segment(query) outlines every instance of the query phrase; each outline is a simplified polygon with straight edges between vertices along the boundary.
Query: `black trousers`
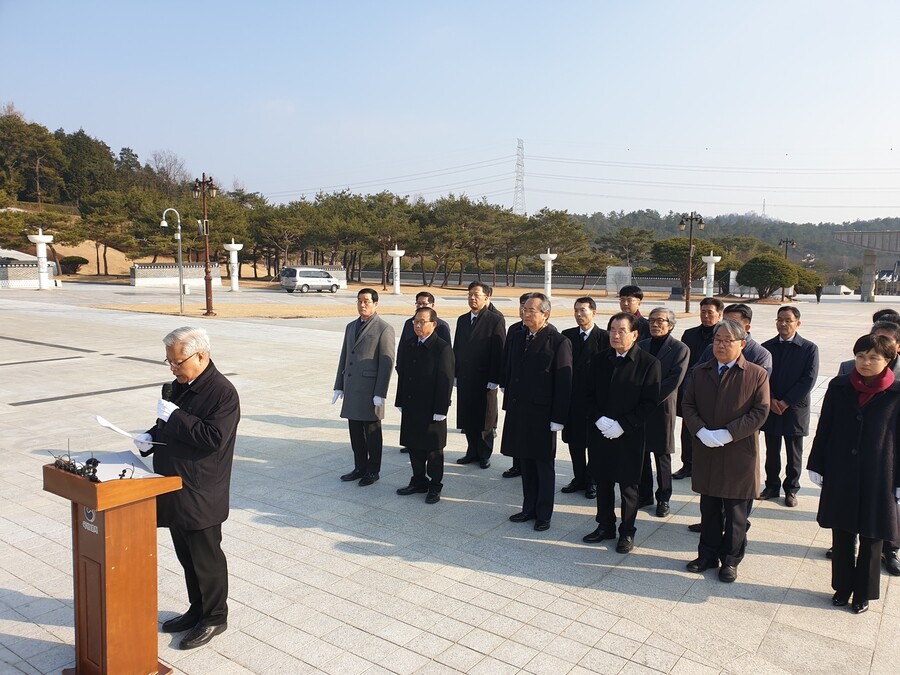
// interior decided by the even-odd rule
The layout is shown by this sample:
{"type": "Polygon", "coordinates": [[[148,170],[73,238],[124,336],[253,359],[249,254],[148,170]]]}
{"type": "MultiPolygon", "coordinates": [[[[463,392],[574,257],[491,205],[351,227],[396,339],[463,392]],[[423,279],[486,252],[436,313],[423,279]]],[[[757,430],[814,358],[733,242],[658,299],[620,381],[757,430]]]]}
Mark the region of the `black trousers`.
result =
{"type": "Polygon", "coordinates": [[[692,435],[682,419],[680,438],[681,444],[681,453],[682,469],[688,472],[692,472],[692,435]]]}
{"type": "MultiPolygon", "coordinates": [[[[615,481],[600,479],[596,479],[597,495],[597,513],[595,521],[607,530],[614,530],[616,524],[615,501],[615,481]]],[[[625,485],[618,483],[621,497],[621,523],[619,527],[619,536],[633,536],[636,531],[635,525],[638,508],[639,490],[638,485],[625,485]]]]}
{"type": "Polygon", "coordinates": [[[701,526],[700,541],[698,547],[698,557],[707,560],[720,559],[724,565],[737,567],[743,559],[747,542],[747,532],[749,525],[749,516],[753,499],[733,499],[701,495],[700,500],[701,526]]]}
{"type": "MultiPolygon", "coordinates": [[[[652,454],[656,466],[657,482],[657,488],[655,496],[657,502],[669,502],[672,495],[672,487],[671,454],[652,454]]],[[[653,496],[653,473],[650,458],[652,453],[646,451],[639,487],[639,498],[641,502],[648,500],[653,496]]]]}
{"type": "Polygon", "coordinates": [[[466,457],[476,459],[480,461],[489,459],[493,451],[494,439],[494,430],[484,431],[479,430],[473,431],[465,430],[465,434],[467,441],[466,457]]]}
{"type": "Polygon", "coordinates": [[[383,442],[381,420],[370,421],[348,420],[351,445],[354,457],[354,468],[357,472],[372,473],[379,473],[381,468],[383,442]]]}
{"type": "Polygon", "coordinates": [[[583,488],[587,488],[588,485],[593,483],[593,480],[590,469],[586,444],[582,443],[568,443],[568,451],[571,459],[573,471],[573,478],[575,483],[583,488]]]}
{"type": "Polygon", "coordinates": [[[523,489],[523,499],[522,512],[533,516],[538,520],[550,520],[553,514],[555,485],[555,471],[553,458],[540,459],[528,458],[520,458],[521,477],[523,489]]]}
{"type": "Polygon", "coordinates": [[[880,569],[883,541],[860,536],[858,555],[855,555],[856,537],[855,533],[834,529],[832,533],[833,539],[832,569],[832,588],[836,591],[844,593],[852,592],[855,601],[880,599],[880,569]]]}
{"type": "Polygon", "coordinates": [[[781,446],[783,438],[785,444],[787,459],[785,468],[786,476],[783,483],[783,489],[785,493],[796,493],[799,489],[799,481],[802,470],[803,436],[799,435],[782,436],[777,434],[765,433],[766,452],[765,467],[766,478],[765,483],[766,488],[778,490],[782,487],[780,479],[781,465],[781,446]]]}
{"type": "Polygon", "coordinates": [[[184,570],[186,584],[190,606],[186,613],[197,618],[207,625],[220,625],[226,623],[228,611],[227,606],[228,585],[227,562],[221,547],[221,524],[199,530],[185,530],[174,527],[169,527],[176,556],[184,570]]]}
{"type": "Polygon", "coordinates": [[[443,448],[432,451],[414,448],[409,448],[409,454],[410,462],[413,473],[411,484],[420,487],[425,487],[439,492],[442,488],[442,481],[444,470],[444,455],[443,448]]]}

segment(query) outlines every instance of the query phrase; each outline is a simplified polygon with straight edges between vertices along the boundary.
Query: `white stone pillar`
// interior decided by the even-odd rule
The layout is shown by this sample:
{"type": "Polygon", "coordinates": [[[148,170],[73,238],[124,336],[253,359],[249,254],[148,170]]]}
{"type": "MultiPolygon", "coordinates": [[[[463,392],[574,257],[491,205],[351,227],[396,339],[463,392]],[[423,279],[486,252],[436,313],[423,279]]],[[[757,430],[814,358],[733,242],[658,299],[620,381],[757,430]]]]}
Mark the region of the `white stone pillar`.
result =
{"type": "Polygon", "coordinates": [[[715,295],[715,265],[721,261],[721,256],[714,256],[712,249],[709,255],[701,258],[707,265],[707,270],[705,287],[704,292],[704,297],[711,297],[715,295]]]}
{"type": "Polygon", "coordinates": [[[549,299],[552,295],[551,291],[552,289],[552,262],[556,259],[558,254],[552,254],[549,247],[546,253],[542,254],[539,256],[544,262],[544,293],[549,299]]]}
{"type": "Polygon", "coordinates": [[[405,253],[405,250],[399,250],[395,243],[395,250],[388,250],[388,254],[392,259],[393,289],[393,295],[400,295],[400,260],[405,253]]]}
{"type": "Polygon", "coordinates": [[[239,291],[239,273],[238,252],[243,249],[244,244],[236,244],[232,237],[231,244],[225,243],[224,248],[229,251],[231,272],[230,276],[231,280],[231,291],[235,292],[239,291]]]}
{"type": "Polygon", "coordinates": [[[28,235],[29,242],[36,244],[36,253],[38,260],[38,276],[39,290],[45,290],[50,288],[48,271],[47,248],[47,244],[51,243],[53,239],[53,235],[44,235],[40,227],[37,235],[28,235]]]}

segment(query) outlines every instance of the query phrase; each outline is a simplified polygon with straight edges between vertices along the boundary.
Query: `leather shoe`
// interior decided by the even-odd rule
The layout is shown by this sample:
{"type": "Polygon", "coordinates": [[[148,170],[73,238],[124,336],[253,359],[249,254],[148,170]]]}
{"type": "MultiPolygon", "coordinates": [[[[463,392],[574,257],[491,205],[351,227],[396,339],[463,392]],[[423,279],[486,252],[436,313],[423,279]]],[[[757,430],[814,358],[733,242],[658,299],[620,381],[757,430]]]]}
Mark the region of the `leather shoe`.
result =
{"type": "Polygon", "coordinates": [[[516,467],[512,467],[502,473],[502,477],[506,478],[510,478],[517,477],[521,476],[521,471],[516,467]]]}
{"type": "Polygon", "coordinates": [[[737,577],[737,570],[736,566],[727,565],[723,565],[719,571],[718,577],[721,582],[730,583],[734,582],[737,577]]]}
{"type": "Polygon", "coordinates": [[[892,550],[888,553],[882,553],[882,559],[885,565],[885,568],[888,573],[893,576],[900,576],[900,561],[898,561],[898,553],[896,550],[892,550]]]}
{"type": "Polygon", "coordinates": [[[692,471],[683,467],[671,475],[673,479],[680,480],[686,478],[691,477],[692,471]]]}
{"type": "Polygon", "coordinates": [[[354,481],[360,479],[366,474],[362,471],[353,470],[349,473],[340,476],[340,480],[345,482],[354,481]]]}
{"type": "Polygon", "coordinates": [[[509,519],[512,522],[520,523],[521,522],[526,522],[535,519],[534,515],[523,512],[519,512],[510,516],[509,519]]]}
{"type": "Polygon", "coordinates": [[[166,620],[162,625],[162,632],[167,633],[175,633],[184,631],[192,628],[198,624],[199,620],[196,615],[186,613],[166,620]]]}
{"type": "Polygon", "coordinates": [[[573,479],[566,486],[562,487],[560,491],[563,493],[568,494],[576,492],[586,488],[584,486],[573,479]]]}
{"type": "Polygon", "coordinates": [[[409,449],[405,447],[401,447],[400,449],[400,453],[403,454],[407,454],[409,453],[409,449]]]}
{"type": "Polygon", "coordinates": [[[670,507],[668,501],[662,501],[657,504],[656,509],[656,517],[664,517],[670,515],[670,507]]]}
{"type": "Polygon", "coordinates": [[[854,600],[852,604],[852,609],[854,613],[859,614],[863,613],[867,611],[869,607],[868,600],[862,600],[860,601],[854,600]]]}
{"type": "Polygon", "coordinates": [[[765,487],[758,496],[758,500],[766,500],[774,498],[778,498],[780,494],[780,490],[777,488],[773,488],[765,487]]]}
{"type": "Polygon", "coordinates": [[[430,490],[426,487],[422,487],[411,484],[407,486],[396,490],[396,494],[404,496],[420,493],[426,493],[430,490]]]}
{"type": "Polygon", "coordinates": [[[784,500],[785,506],[790,507],[795,507],[799,504],[795,493],[787,493],[784,500]]]}
{"type": "Polygon", "coordinates": [[[582,540],[586,543],[597,543],[602,541],[616,538],[616,533],[614,529],[610,530],[606,530],[602,526],[598,526],[593,532],[585,535],[582,540]]]}
{"type": "Polygon", "coordinates": [[[380,477],[379,473],[367,473],[360,479],[358,485],[361,486],[369,486],[378,481],[380,477]]]}
{"type": "Polygon", "coordinates": [[[485,469],[490,468],[491,464],[490,460],[487,459],[479,461],[479,465],[481,469],[485,469]]]}
{"type": "Polygon", "coordinates": [[[227,623],[209,626],[203,623],[199,623],[190,631],[184,636],[179,645],[179,649],[186,650],[196,648],[204,645],[211,641],[213,637],[223,632],[227,629],[227,623]]]}
{"type": "Polygon", "coordinates": [[[585,497],[590,500],[596,499],[597,495],[596,485],[592,483],[587,486],[585,490],[585,497]]]}
{"type": "Polygon", "coordinates": [[[536,520],[534,527],[534,531],[545,531],[549,529],[550,525],[550,520],[536,520]]]}
{"type": "Polygon", "coordinates": [[[689,572],[696,573],[701,573],[708,569],[713,569],[719,567],[719,561],[716,559],[704,559],[699,557],[687,564],[686,567],[689,572]]]}
{"type": "Polygon", "coordinates": [[[826,551],[825,553],[825,557],[830,560],[833,559],[833,547],[829,547],[826,551]]]}
{"type": "Polygon", "coordinates": [[[695,533],[700,533],[702,530],[702,523],[693,523],[688,526],[689,531],[695,533]]]}
{"type": "Polygon", "coordinates": [[[456,460],[456,463],[463,465],[472,463],[478,460],[477,458],[468,456],[464,456],[456,460]]]}
{"type": "Polygon", "coordinates": [[[846,593],[838,591],[839,592],[835,592],[832,598],[832,606],[839,607],[846,606],[849,602],[851,594],[850,592],[846,592],[846,593]]]}
{"type": "Polygon", "coordinates": [[[426,495],[425,502],[427,504],[434,504],[440,501],[440,490],[428,490],[427,497],[426,495]]]}
{"type": "Polygon", "coordinates": [[[617,543],[616,550],[617,553],[624,554],[628,553],[632,551],[634,547],[634,541],[632,536],[620,536],[620,537],[617,543]]]}

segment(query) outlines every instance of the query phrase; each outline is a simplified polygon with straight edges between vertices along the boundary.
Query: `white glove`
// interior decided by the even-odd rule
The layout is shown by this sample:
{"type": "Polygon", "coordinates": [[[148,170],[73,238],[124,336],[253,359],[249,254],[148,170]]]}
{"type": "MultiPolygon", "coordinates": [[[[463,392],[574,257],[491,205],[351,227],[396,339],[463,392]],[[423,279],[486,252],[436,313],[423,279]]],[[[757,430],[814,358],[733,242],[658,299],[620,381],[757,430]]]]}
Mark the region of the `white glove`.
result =
{"type": "Polygon", "coordinates": [[[734,440],[732,436],[728,430],[724,428],[711,431],[714,437],[720,442],[722,446],[726,445],[734,440]]]}
{"type": "Polygon", "coordinates": [[[824,482],[824,477],[820,474],[808,468],[808,475],[811,482],[820,487],[822,487],[824,482]]]}
{"type": "Polygon", "coordinates": [[[395,406],[400,413],[402,413],[402,407],[400,406],[395,406]]]}
{"type": "Polygon", "coordinates": [[[377,408],[383,407],[384,405],[384,400],[382,397],[378,396],[374,396],[373,399],[373,405],[377,408]]]}
{"type": "Polygon", "coordinates": [[[607,430],[611,424],[613,420],[607,417],[603,416],[595,422],[595,426],[602,432],[607,430]]]}
{"type": "Polygon", "coordinates": [[[434,414],[432,420],[435,422],[441,422],[447,419],[447,416],[445,415],[438,414],[434,414]]]}
{"type": "Polygon", "coordinates": [[[895,489],[895,497],[898,502],[900,502],[900,487],[899,487],[895,489]]]}
{"type": "Polygon", "coordinates": [[[697,438],[705,445],[708,447],[722,447],[723,444],[717,439],[713,432],[712,432],[705,427],[702,427],[696,434],[697,438]]]}
{"type": "Polygon", "coordinates": [[[453,383],[453,387],[457,387],[457,378],[454,378],[453,383]]]}
{"type": "Polygon", "coordinates": [[[496,383],[488,382],[487,385],[487,389],[489,390],[493,390],[497,389],[499,385],[496,383]]]}
{"type": "Polygon", "coordinates": [[[559,432],[563,430],[564,426],[565,425],[561,424],[552,422],[550,424],[550,428],[551,432],[559,432]]]}
{"type": "Polygon", "coordinates": [[[172,413],[180,407],[171,402],[163,399],[159,399],[157,405],[157,418],[161,419],[162,421],[167,422],[172,413]]]}
{"type": "Polygon", "coordinates": [[[624,430],[619,423],[615,420],[610,420],[610,423],[606,430],[601,432],[607,439],[612,440],[618,438],[624,434],[624,430]]]}
{"type": "Polygon", "coordinates": [[[152,442],[153,438],[149,433],[142,433],[135,437],[133,440],[135,447],[142,453],[149,453],[153,448],[152,442]]]}
{"type": "Polygon", "coordinates": [[[343,391],[341,390],[334,390],[333,397],[331,403],[332,405],[336,403],[338,399],[343,398],[343,391]]]}

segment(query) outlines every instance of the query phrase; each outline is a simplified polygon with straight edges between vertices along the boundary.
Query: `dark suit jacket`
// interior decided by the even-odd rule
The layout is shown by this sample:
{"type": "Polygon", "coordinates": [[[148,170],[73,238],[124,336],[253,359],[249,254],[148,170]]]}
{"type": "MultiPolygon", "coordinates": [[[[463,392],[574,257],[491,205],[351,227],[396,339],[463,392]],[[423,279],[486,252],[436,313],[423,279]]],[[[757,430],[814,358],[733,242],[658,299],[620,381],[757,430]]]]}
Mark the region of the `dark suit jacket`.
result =
{"type": "Polygon", "coordinates": [[[503,315],[487,306],[481,313],[473,326],[468,312],[458,318],[453,347],[455,358],[457,389],[457,428],[470,431],[487,431],[496,428],[498,416],[497,391],[487,391],[488,382],[500,384],[505,336],[505,321],[503,315]]]}
{"type": "Polygon", "coordinates": [[[505,416],[500,453],[508,456],[535,459],[549,459],[555,457],[556,433],[550,430],[551,422],[566,425],[572,388],[572,362],[571,343],[549,324],[536,334],[533,340],[527,347],[525,338],[528,331],[524,329],[513,333],[509,349],[508,372],[504,377],[506,384],[503,402],[505,416]]]}
{"type": "Polygon", "coordinates": [[[156,498],[158,526],[197,530],[220,524],[229,517],[230,483],[237,426],[240,419],[240,402],[235,388],[210,361],[209,365],[190,385],[173,382],[171,401],[180,408],[174,411],[167,422],[158,421],[157,426],[148,431],[154,440],[166,444],[152,446],[154,472],[167,476],[180,476],[184,485],[181,490],[160,495],[156,498]]]}
{"type": "Polygon", "coordinates": [[[713,328],[706,329],[702,324],[685,330],[680,340],[689,347],[690,355],[688,369],[688,373],[681,386],[676,404],[677,415],[681,415],[681,405],[684,393],[688,384],[692,368],[698,364],[705,349],[712,344],[713,336],[713,328]]]}
{"type": "MultiPolygon", "coordinates": [[[[398,349],[395,364],[395,370],[399,371],[402,344],[412,339],[418,340],[414,330],[413,323],[414,316],[404,322],[398,344],[398,349]]],[[[445,341],[449,346],[451,343],[451,336],[449,324],[441,318],[438,318],[436,328],[433,334],[445,341]]]]}
{"type": "Polygon", "coordinates": [[[587,383],[591,373],[590,368],[592,359],[599,353],[610,347],[608,332],[594,324],[586,341],[581,338],[581,330],[578,326],[562,331],[562,335],[571,340],[573,365],[572,390],[568,420],[562,434],[562,440],[575,447],[582,448],[587,447],[588,431],[594,420],[588,420],[587,401],[587,383]]]}
{"type": "Polygon", "coordinates": [[[508,363],[510,356],[509,350],[510,346],[511,338],[514,333],[523,329],[523,322],[519,320],[508,327],[505,340],[502,358],[501,375],[500,387],[505,388],[507,383],[504,378],[508,372],[508,363]]]}
{"type": "Polygon", "coordinates": [[[454,358],[452,349],[449,344],[439,337],[436,330],[420,347],[416,336],[401,343],[398,353],[398,379],[395,405],[401,408],[400,444],[405,447],[432,451],[445,448],[447,435],[447,421],[434,422],[433,415],[447,415],[452,394],[454,371],[454,358]]]}
{"type": "MultiPolygon", "coordinates": [[[[676,411],[676,401],[679,388],[687,373],[689,357],[689,348],[669,334],[655,357],[660,361],[661,379],[658,405],[649,418],[646,425],[646,450],[655,454],[673,454],[675,450],[674,434],[676,411]]],[[[649,353],[651,345],[652,338],[638,342],[638,347],[649,353]]]]}
{"type": "Polygon", "coordinates": [[[781,343],[778,336],[761,344],[772,354],[772,371],[769,382],[770,386],[770,398],[783,400],[791,406],[781,415],[770,413],[762,429],[763,433],[770,433],[784,436],[797,435],[808,435],[810,415],[810,393],[816,382],[819,366],[818,349],[815,344],[796,333],[793,339],[790,343],[781,343]]]}
{"type": "Polygon", "coordinates": [[[588,414],[591,425],[589,429],[589,447],[592,470],[597,476],[626,485],[636,485],[640,482],[645,444],[645,424],[657,406],[661,379],[659,360],[634,345],[621,360],[613,349],[604,350],[593,359],[587,389],[588,414]],[[617,439],[607,440],[597,428],[595,423],[602,415],[619,422],[625,433],[617,439]]]}

